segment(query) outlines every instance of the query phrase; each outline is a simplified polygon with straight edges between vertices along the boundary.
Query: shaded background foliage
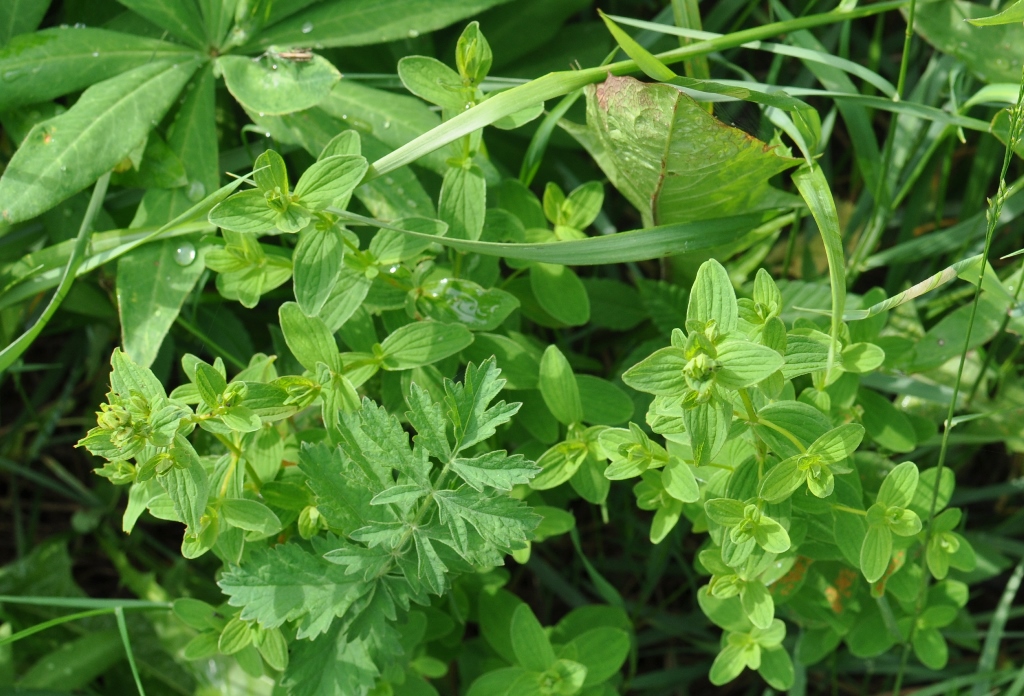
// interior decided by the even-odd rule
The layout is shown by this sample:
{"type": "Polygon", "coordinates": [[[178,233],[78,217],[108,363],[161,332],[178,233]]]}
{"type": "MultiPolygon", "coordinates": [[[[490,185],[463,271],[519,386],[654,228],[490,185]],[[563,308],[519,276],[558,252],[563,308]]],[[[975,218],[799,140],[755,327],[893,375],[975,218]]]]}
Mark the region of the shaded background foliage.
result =
{"type": "MultiPolygon", "coordinates": [[[[142,522],[129,538],[118,530],[123,500],[115,488],[89,474],[95,461],[73,445],[94,421],[92,413],[107,392],[107,355],[122,340],[119,314],[133,304],[119,296],[118,274],[151,274],[155,264],[191,261],[199,236],[162,242],[158,259],[139,255],[133,263],[107,264],[79,278],[41,336],[3,376],[0,404],[0,450],[4,498],[0,594],[139,597],[154,580],[171,592],[220,600],[210,578],[218,565],[210,557],[186,564],[177,553],[181,530],[152,520],[142,522]]],[[[982,249],[986,198],[994,193],[1004,146],[988,133],[905,118],[892,130],[890,113],[837,99],[840,109],[822,158],[848,239],[878,230],[879,249],[850,248],[861,265],[851,291],[881,287],[890,295],[982,249]],[[894,212],[875,224],[872,192],[891,175],[894,212]]],[[[599,509],[560,489],[546,498],[550,505],[566,505],[576,514],[581,550],[565,535],[535,546],[526,566],[510,565],[510,590],[529,602],[544,625],[553,625],[574,606],[617,599],[599,579],[605,578],[630,608],[640,646],[631,687],[635,693],[702,693],[719,635],[695,605],[699,579],[690,565],[702,542],[685,519],[658,546],[648,543],[650,516],[638,512],[630,489],[612,485],[605,524],[599,509]]],[[[333,101],[321,106],[331,128],[353,127],[364,136],[364,153],[373,160],[431,127],[430,116],[388,96],[406,93],[396,75],[402,56],[431,55],[449,63],[466,20],[477,19],[495,54],[491,77],[533,78],[554,70],[598,65],[615,44],[589,0],[464,3],[468,9],[436,31],[403,28],[403,38],[372,36],[367,45],[318,47],[316,52],[345,75],[333,101]]],[[[967,615],[949,629],[953,657],[941,676],[912,666],[909,679],[930,683],[973,673],[988,628],[998,627],[998,666],[1021,665],[1019,612],[998,605],[1011,571],[1024,554],[1021,541],[1019,335],[1000,331],[997,318],[984,340],[998,336],[983,352],[1002,384],[995,413],[954,431],[949,461],[959,483],[954,503],[962,506],[979,560],[967,615]]],[[[314,159],[303,148],[268,136],[280,127],[269,110],[245,109],[247,97],[211,76],[194,83],[210,97],[194,107],[213,123],[191,142],[173,128],[175,108],[155,117],[155,131],[177,156],[159,158],[166,169],[116,174],[95,227],[97,232],[160,224],[228,179],[223,172],[248,173],[258,153],[270,146],[285,153],[294,180],[314,159]]],[[[687,289],[702,257],[698,255],[581,271],[592,299],[600,296],[602,279],[630,282],[636,291],[593,303],[592,324],[569,329],[530,324],[539,338],[562,346],[576,371],[613,377],[664,342],[664,328],[680,325],[679,310],[651,289],[660,278],[687,289]]],[[[1017,83],[1023,50],[1019,27],[998,29],[999,39],[965,34],[959,13],[987,14],[962,2],[922,3],[905,79],[913,101],[955,112],[987,83],[1017,83]]],[[[196,262],[194,284],[179,292],[180,318],[168,317],[166,338],[139,349],[152,353],[152,369],[169,388],[185,382],[178,360],[185,351],[239,368],[256,351],[285,354],[276,326],[278,306],[292,297],[286,286],[266,293],[254,312],[222,299],[210,274],[196,262]]],[[[89,199],[87,189],[41,214],[0,226],[6,297],[0,299],[0,327],[8,344],[39,316],[47,302],[46,286],[16,285],[25,254],[74,239],[89,199]]],[[[99,693],[126,693],[133,687],[113,621],[101,616],[20,642],[3,664],[20,675],[32,664],[72,640],[83,637],[77,679],[99,693]]],[[[776,277],[809,283],[794,305],[827,307],[825,254],[814,226],[798,217],[796,228],[768,237],[758,253],[739,257],[735,267],[767,266],[776,277]]],[[[869,18],[816,29],[813,34],[828,53],[861,63],[896,84],[906,19],[895,11],[869,18]]],[[[898,652],[864,662],[841,650],[806,671],[806,693],[878,693],[898,666],[898,652]]],[[[958,354],[966,318],[960,309],[974,288],[950,285],[918,306],[928,334],[918,352],[924,367],[938,367],[958,354]]],[[[144,36],[164,33],[124,7],[159,7],[160,3],[68,2],[40,3],[39,27],[108,27],[144,36]]],[[[806,63],[731,48],[709,57],[710,74],[801,88],[819,87],[806,63]]],[[[568,190],[606,175],[575,140],[557,129],[533,180],[536,192],[549,180],[568,190]]],[[[0,157],[8,164],[31,125],[72,105],[88,82],[48,102],[6,104],[1,116],[0,157]]],[[[704,30],[729,33],[787,17],[785,4],[725,0],[700,6],[704,30]]],[[[923,384],[893,390],[930,423],[914,433],[909,449],[922,469],[935,462],[938,451],[934,425],[945,416],[923,384]]],[[[143,620],[129,621],[139,655],[168,690],[194,678],[160,649],[153,628],[143,620]]],[[[515,131],[487,130],[487,151],[496,175],[515,177],[539,119],[515,131]]],[[[614,187],[605,184],[605,203],[594,225],[601,234],[639,228],[646,220],[614,187]]],[[[718,117],[768,141],[774,126],[749,102],[716,104],[718,117]]],[[[1020,195],[1008,199],[990,258],[995,259],[1020,247],[1020,195]]],[[[426,206],[437,200],[446,162],[437,154],[414,165],[426,206]]],[[[252,46],[255,56],[273,44],[306,43],[320,19],[272,30],[252,46]]],[[[660,2],[601,2],[606,13],[672,22],[672,14],[660,2]]],[[[4,612],[19,628],[53,616],[53,609],[4,606],[4,612]]],[[[984,125],[997,116],[999,95],[984,93],[968,113],[984,125]]],[[[730,687],[736,693],[760,693],[764,685],[748,674],[730,687]]],[[[645,35],[651,51],[673,49],[676,37],[645,35]]],[[[838,91],[846,78],[818,67],[817,79],[838,91]]],[[[801,96],[825,115],[834,107],[830,95],[801,96]]],[[[812,3],[788,3],[794,15],[832,9],[812,3]]],[[[30,25],[8,24],[0,41],[35,29],[30,25]]],[[[576,124],[586,120],[582,98],[566,114],[576,124]]],[[[21,77],[4,74],[0,87],[9,98],[21,77]]],[[[792,34],[793,45],[815,46],[808,34],[792,34]]],[[[1013,261],[995,261],[1005,278],[1013,261]]],[[[864,84],[862,95],[877,95],[875,86],[864,84]]]]}

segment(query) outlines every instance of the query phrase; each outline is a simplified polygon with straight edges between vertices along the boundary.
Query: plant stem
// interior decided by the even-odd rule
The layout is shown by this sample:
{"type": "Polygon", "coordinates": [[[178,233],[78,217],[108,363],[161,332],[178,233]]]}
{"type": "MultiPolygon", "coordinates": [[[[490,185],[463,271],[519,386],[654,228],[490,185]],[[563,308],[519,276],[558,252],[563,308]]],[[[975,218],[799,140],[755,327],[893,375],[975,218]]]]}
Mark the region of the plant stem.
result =
{"type": "MultiPolygon", "coordinates": [[[[873,212],[867,228],[854,249],[848,264],[848,283],[852,283],[856,280],[865,261],[877,246],[888,223],[891,200],[891,192],[888,183],[889,172],[891,168],[898,116],[894,114],[890,119],[882,161],[882,165],[877,178],[877,189],[874,193],[874,203],[873,212]]],[[[907,22],[899,74],[893,101],[897,102],[901,101],[904,93],[910,50],[914,33],[913,29],[915,18],[916,0],[910,0],[907,22]]]]}
{"type": "MultiPolygon", "coordinates": [[[[975,289],[972,307],[961,353],[952,394],[947,411],[936,470],[923,546],[927,548],[932,536],[932,529],[936,510],[942,471],[945,465],[953,419],[961,385],[964,369],[979,305],[987,263],[995,230],[1007,192],[1006,177],[1015,147],[1020,142],[1022,126],[1024,126],[1024,70],[1022,76],[1016,105],[1011,113],[1007,142],[998,190],[990,203],[984,248],[981,259],[978,281],[975,289]]],[[[923,608],[931,578],[930,573],[926,571],[922,573],[922,582],[915,605],[914,619],[903,653],[893,689],[894,695],[900,692],[911,645],[914,637],[918,618],[923,608]]]]}

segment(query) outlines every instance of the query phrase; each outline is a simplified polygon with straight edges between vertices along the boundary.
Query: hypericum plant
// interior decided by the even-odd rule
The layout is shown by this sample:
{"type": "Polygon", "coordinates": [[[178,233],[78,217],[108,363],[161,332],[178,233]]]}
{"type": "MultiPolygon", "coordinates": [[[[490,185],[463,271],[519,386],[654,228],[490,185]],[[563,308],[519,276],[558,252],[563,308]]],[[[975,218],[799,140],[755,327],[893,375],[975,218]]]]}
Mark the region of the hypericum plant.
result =
{"type": "MultiPolygon", "coordinates": [[[[787,327],[779,317],[784,297],[767,272],[758,272],[751,299],[738,299],[725,270],[716,260],[702,264],[689,294],[685,330],[674,329],[669,345],[624,372],[625,384],[654,396],[646,417],[650,428],[667,439],[664,448],[651,440],[638,425],[601,432],[592,449],[607,458],[606,478],[642,477],[635,489],[639,508],[656,511],[650,538],[659,543],[683,514],[709,535],[707,547],[698,555],[697,570],[712,577],[700,594],[701,607],[726,633],[710,674],[713,684],[725,684],[747,668],[757,670],[774,688],[787,689],[793,684],[793,665],[783,642],[787,625],[776,617],[777,611],[803,629],[796,647],[803,659],[820,653],[820,641],[832,646],[845,639],[854,655],[875,656],[908,637],[919,576],[925,571],[942,581],[950,565],[971,569],[975,559],[967,541],[954,533],[960,513],[954,508],[940,516],[939,532],[923,550],[922,522],[935,480],[934,469],[920,475],[914,462],[891,465],[884,459],[858,456],[866,428],[856,421],[869,417],[850,408],[859,394],[871,394],[855,376],[880,365],[885,353],[874,343],[844,339],[839,361],[828,371],[831,338],[809,324],[787,327]],[[902,632],[893,636],[883,624],[874,598],[895,597],[888,606],[902,632]],[[862,484],[884,475],[876,491],[862,484]]],[[[946,644],[936,628],[947,624],[966,601],[965,585],[947,579],[921,616],[922,629],[915,633],[914,650],[922,662],[936,669],[946,664],[946,644]]],[[[854,321],[842,334],[873,337],[882,326],[866,333],[854,321]]],[[[952,491],[952,475],[943,479],[940,510],[952,491]]],[[[544,472],[530,483],[544,485],[544,472]]]]}

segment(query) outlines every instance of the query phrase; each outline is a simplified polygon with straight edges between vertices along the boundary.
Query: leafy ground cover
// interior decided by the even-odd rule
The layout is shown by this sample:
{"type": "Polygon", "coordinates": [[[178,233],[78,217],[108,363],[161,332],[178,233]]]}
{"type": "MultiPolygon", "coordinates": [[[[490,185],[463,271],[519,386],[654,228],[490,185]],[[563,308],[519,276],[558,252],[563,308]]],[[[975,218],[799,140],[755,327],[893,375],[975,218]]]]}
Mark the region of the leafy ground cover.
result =
{"type": "Polygon", "coordinates": [[[490,0],[67,0],[0,5],[0,458],[5,498],[0,575],[0,685],[16,693],[559,696],[627,694],[1024,694],[1018,589],[1024,574],[1021,504],[1021,213],[1024,209],[1024,3],[903,0],[885,2],[490,0]]]}

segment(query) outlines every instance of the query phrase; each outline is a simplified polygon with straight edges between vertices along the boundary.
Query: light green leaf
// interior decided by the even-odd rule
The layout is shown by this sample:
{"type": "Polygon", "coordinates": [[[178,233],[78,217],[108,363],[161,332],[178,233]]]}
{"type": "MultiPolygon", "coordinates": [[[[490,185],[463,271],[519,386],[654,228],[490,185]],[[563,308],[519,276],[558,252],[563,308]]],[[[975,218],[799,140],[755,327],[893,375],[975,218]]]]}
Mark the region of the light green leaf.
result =
{"type": "Polygon", "coordinates": [[[495,451],[473,458],[455,458],[451,464],[451,469],[476,490],[481,491],[487,486],[506,491],[511,490],[514,485],[525,484],[540,470],[534,463],[526,459],[521,455],[507,455],[505,451],[495,451]]]}
{"type": "Polygon", "coordinates": [[[190,58],[180,62],[154,61],[90,87],[68,111],[34,126],[8,164],[0,181],[0,199],[4,206],[0,213],[7,222],[23,221],[44,212],[94,182],[100,175],[110,170],[142,143],[153,124],[163,116],[198,65],[196,60],[190,58]]]}
{"type": "Polygon", "coordinates": [[[687,322],[696,321],[703,326],[713,320],[721,334],[735,330],[738,320],[738,307],[735,293],[727,271],[718,261],[712,259],[703,263],[699,269],[691,289],[687,311],[687,322]]]}
{"type": "Polygon", "coordinates": [[[743,584],[740,596],[744,611],[754,626],[765,629],[771,626],[774,618],[774,603],[771,595],[763,583],[756,580],[752,580],[743,584]]]}
{"type": "Polygon", "coordinates": [[[189,534],[197,534],[201,527],[201,519],[205,512],[210,490],[207,475],[192,445],[181,435],[176,435],[170,452],[175,464],[162,476],[158,479],[171,500],[178,517],[186,523],[189,534]]]}
{"type": "Polygon", "coordinates": [[[793,687],[795,676],[793,664],[788,651],[784,648],[769,650],[763,650],[761,656],[761,664],[757,671],[770,686],[781,691],[786,691],[793,687]]]}
{"type": "Polygon", "coordinates": [[[838,464],[852,455],[860,444],[864,434],[864,429],[861,425],[854,423],[847,423],[829,431],[815,440],[808,449],[808,454],[820,456],[826,464],[838,464]]]}
{"type": "Polygon", "coordinates": [[[888,568],[892,554],[892,536],[890,530],[885,526],[873,525],[869,527],[860,552],[860,567],[867,581],[873,583],[882,577],[888,568]]]}
{"type": "Polygon", "coordinates": [[[523,604],[516,608],[512,616],[510,629],[512,646],[517,662],[526,669],[537,672],[544,672],[555,662],[556,657],[546,633],[528,606],[523,604]]]}
{"type": "Polygon", "coordinates": [[[708,517],[718,524],[728,527],[733,527],[743,522],[745,505],[741,501],[728,498],[716,498],[707,501],[704,505],[704,509],[708,517]]]}
{"type": "Polygon", "coordinates": [[[545,351],[540,363],[539,384],[540,391],[549,410],[564,426],[582,422],[584,412],[579,388],[571,367],[565,357],[556,346],[550,345],[545,351]]]}
{"type": "Polygon", "coordinates": [[[721,368],[716,374],[716,384],[729,389],[741,389],[749,387],[765,379],[783,366],[783,357],[773,349],[744,340],[727,338],[717,346],[717,359],[721,364],[721,368]]]}
{"type": "Polygon", "coordinates": [[[421,286],[422,293],[417,301],[417,306],[424,315],[437,320],[455,323],[463,323],[473,331],[492,331],[498,328],[519,305],[519,300],[509,293],[497,288],[484,288],[470,280],[444,277],[421,286]]]}
{"type": "Polygon", "coordinates": [[[289,302],[282,305],[279,310],[279,315],[281,330],[290,350],[303,367],[315,374],[317,363],[323,363],[336,372],[342,372],[339,352],[334,337],[320,318],[306,316],[296,303],[289,302]]]}
{"type": "Polygon", "coordinates": [[[690,466],[680,459],[672,458],[662,471],[662,483],[667,493],[674,498],[682,502],[693,503],[700,499],[700,489],[690,466]]]}
{"type": "Polygon", "coordinates": [[[906,507],[910,504],[918,485],[919,473],[915,463],[907,461],[896,466],[884,479],[878,493],[877,502],[889,507],[906,507]]]}
{"type": "Polygon", "coordinates": [[[792,457],[779,463],[770,470],[762,481],[758,495],[768,502],[778,502],[787,498],[803,484],[807,476],[806,472],[799,469],[798,457],[792,457]]]}
{"type": "Polygon", "coordinates": [[[226,521],[233,526],[265,536],[275,534],[281,530],[282,524],[275,513],[267,506],[257,501],[239,498],[229,498],[222,501],[220,511],[226,521]]]}
{"type": "Polygon", "coordinates": [[[475,166],[452,168],[444,175],[438,205],[438,215],[448,226],[448,238],[478,241],[482,233],[486,210],[486,182],[480,169],[475,166]]]}
{"type": "Polygon", "coordinates": [[[723,647],[716,657],[711,667],[708,677],[712,684],[720,686],[730,682],[740,675],[746,666],[746,659],[742,648],[730,643],[723,647]]]}
{"type": "Polygon", "coordinates": [[[921,627],[914,632],[913,643],[914,654],[927,667],[933,670],[943,670],[948,662],[948,647],[945,639],[937,628],[931,627],[921,627]]]}
{"type": "Polygon", "coordinates": [[[537,302],[553,317],[564,324],[574,326],[585,324],[590,319],[590,302],[585,287],[572,269],[567,266],[541,263],[533,266],[530,271],[530,285],[537,302]]]}
{"type": "Polygon", "coordinates": [[[209,221],[218,227],[240,233],[261,234],[273,229],[279,213],[268,206],[267,201],[262,191],[251,189],[236,193],[220,203],[209,212],[209,221]]]}
{"type": "Polygon", "coordinates": [[[501,370],[502,379],[506,380],[505,389],[515,390],[538,389],[539,369],[539,360],[532,350],[505,335],[488,333],[476,333],[473,344],[464,350],[464,357],[474,362],[479,363],[494,355],[501,370]]]}
{"type": "Polygon", "coordinates": [[[683,418],[686,430],[690,434],[694,465],[699,466],[710,463],[721,449],[727,439],[732,418],[732,405],[718,399],[714,399],[683,411],[683,418]]]}
{"type": "Polygon", "coordinates": [[[467,328],[460,324],[447,324],[435,321],[420,321],[406,325],[391,333],[381,344],[382,354],[382,367],[387,370],[402,370],[434,363],[458,352],[465,348],[473,342],[473,336],[467,328]]]}
{"type": "Polygon", "coordinates": [[[324,230],[315,225],[300,232],[298,242],[293,253],[293,270],[294,292],[298,305],[307,316],[316,316],[320,314],[338,281],[339,272],[345,250],[340,231],[334,225],[324,230]]]}
{"type": "Polygon", "coordinates": [[[869,436],[880,445],[894,452],[911,452],[917,445],[916,433],[911,422],[889,399],[873,391],[861,387],[857,396],[857,401],[863,408],[862,422],[869,436]]]}
{"type": "Polygon", "coordinates": [[[425,100],[453,112],[461,111],[469,99],[474,96],[472,89],[467,89],[458,73],[437,59],[424,56],[406,56],[398,62],[398,75],[406,89],[425,100]]]}
{"type": "Polygon", "coordinates": [[[309,167],[301,176],[295,187],[295,193],[302,205],[311,210],[320,210],[328,206],[337,205],[344,207],[368,168],[367,161],[360,155],[336,155],[320,159],[309,167]]]}
{"type": "Polygon", "coordinates": [[[326,98],[334,85],[341,79],[341,75],[331,63],[322,57],[315,55],[308,61],[296,61],[280,57],[272,51],[256,59],[243,56],[229,55],[220,56],[217,60],[223,73],[226,85],[231,93],[245,108],[261,114],[278,115],[304,110],[315,106],[326,98]]]}
{"type": "Polygon", "coordinates": [[[687,384],[682,371],[688,362],[682,349],[671,347],[660,349],[623,373],[622,378],[625,384],[639,391],[662,396],[671,396],[682,393],[687,384]]]}
{"type": "Polygon", "coordinates": [[[1024,23],[1024,0],[1017,0],[1017,2],[1007,7],[1002,11],[994,15],[980,18],[970,19],[967,21],[975,26],[993,26],[1005,24],[1020,23],[1024,23]]]}
{"type": "Polygon", "coordinates": [[[842,366],[845,371],[860,374],[870,373],[882,365],[885,359],[885,351],[875,344],[862,342],[849,345],[842,350],[842,366]]]}

